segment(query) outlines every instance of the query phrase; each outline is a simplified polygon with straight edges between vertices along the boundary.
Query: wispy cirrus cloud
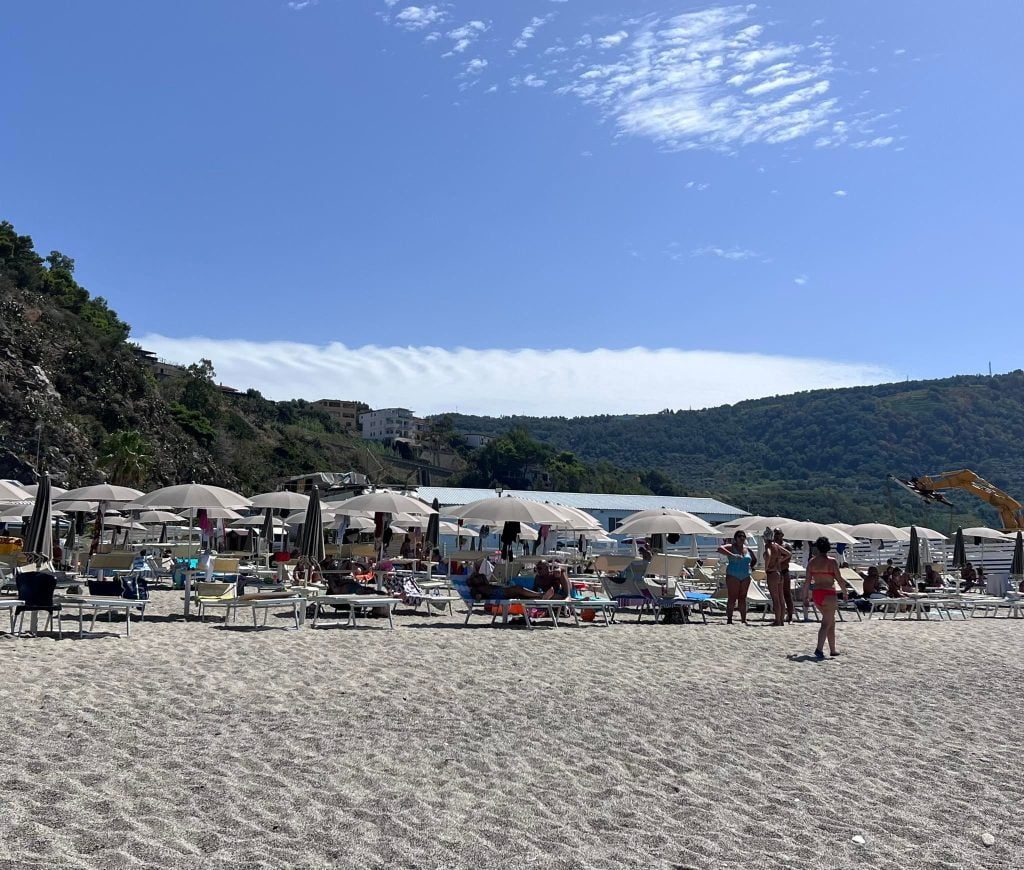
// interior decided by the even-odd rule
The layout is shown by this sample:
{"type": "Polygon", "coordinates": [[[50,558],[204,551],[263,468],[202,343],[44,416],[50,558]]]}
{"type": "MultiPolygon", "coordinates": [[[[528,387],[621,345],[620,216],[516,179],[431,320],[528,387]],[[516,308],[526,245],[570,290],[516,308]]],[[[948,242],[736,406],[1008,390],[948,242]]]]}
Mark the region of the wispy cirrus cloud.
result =
{"type": "Polygon", "coordinates": [[[755,251],[734,246],[728,248],[719,246],[710,245],[706,245],[692,250],[689,256],[694,257],[711,256],[734,261],[741,261],[755,258],[759,256],[755,251]]]}
{"type": "Polygon", "coordinates": [[[353,348],[340,344],[321,345],[145,335],[138,341],[163,358],[186,363],[203,358],[212,359],[219,381],[239,389],[256,388],[273,399],[345,397],[362,399],[375,407],[404,406],[426,414],[458,409],[467,413],[561,415],[655,412],[663,408],[706,407],[763,396],[826,387],[841,387],[895,380],[894,373],[877,365],[780,356],[673,349],[522,350],[368,346],[353,348]]]}
{"type": "Polygon", "coordinates": [[[837,111],[837,100],[829,95],[832,66],[829,48],[777,43],[767,38],[765,26],[752,20],[753,6],[720,6],[643,23],[615,61],[588,64],[559,92],[572,95],[599,109],[623,134],[649,138],[666,147],[680,149],[706,147],[724,149],[755,143],[780,144],[824,128],[837,111]]]}

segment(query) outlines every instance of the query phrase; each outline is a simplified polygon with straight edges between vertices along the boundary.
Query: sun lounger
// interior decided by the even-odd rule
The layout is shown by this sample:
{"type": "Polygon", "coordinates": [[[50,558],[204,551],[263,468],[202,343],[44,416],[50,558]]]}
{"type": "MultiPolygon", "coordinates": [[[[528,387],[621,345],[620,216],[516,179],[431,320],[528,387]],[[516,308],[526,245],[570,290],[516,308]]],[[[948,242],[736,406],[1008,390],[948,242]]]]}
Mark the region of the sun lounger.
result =
{"type": "Polygon", "coordinates": [[[220,608],[225,608],[224,620],[228,621],[234,607],[237,596],[237,584],[233,582],[218,582],[196,581],[193,587],[193,599],[197,606],[200,621],[205,621],[205,610],[220,608]]]}
{"type": "Polygon", "coordinates": [[[413,607],[414,611],[418,612],[420,606],[425,604],[428,615],[432,609],[442,609],[447,606],[449,613],[453,614],[452,603],[462,600],[461,596],[447,594],[443,589],[434,589],[428,592],[422,589],[414,577],[407,577],[403,579],[402,598],[405,603],[413,607]]]}
{"type": "Polygon", "coordinates": [[[318,627],[323,606],[348,607],[348,614],[346,624],[352,627],[356,627],[356,617],[358,609],[386,609],[390,629],[394,629],[393,612],[400,599],[391,596],[365,595],[322,595],[311,600],[314,609],[313,628],[318,627]]]}
{"type": "Polygon", "coordinates": [[[23,607],[25,602],[17,598],[0,598],[0,610],[7,610],[9,615],[10,627],[10,632],[13,636],[15,632],[16,614],[23,607]]]}
{"type": "Polygon", "coordinates": [[[84,637],[84,619],[87,610],[91,617],[90,634],[95,633],[96,616],[101,613],[106,613],[111,620],[113,613],[123,610],[125,615],[125,636],[130,638],[131,622],[131,610],[139,610],[139,622],[143,621],[147,600],[136,600],[119,597],[88,596],[66,595],[61,600],[62,612],[66,610],[77,610],[77,615],[79,622],[79,637],[84,637]]]}

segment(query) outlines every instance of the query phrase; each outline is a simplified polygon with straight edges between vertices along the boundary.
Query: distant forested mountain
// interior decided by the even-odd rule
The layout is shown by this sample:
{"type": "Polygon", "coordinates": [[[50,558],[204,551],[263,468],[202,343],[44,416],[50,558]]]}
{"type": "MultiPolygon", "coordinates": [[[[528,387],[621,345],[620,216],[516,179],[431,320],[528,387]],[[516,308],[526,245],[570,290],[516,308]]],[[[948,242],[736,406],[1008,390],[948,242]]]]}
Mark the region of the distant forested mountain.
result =
{"type": "MultiPolygon", "coordinates": [[[[886,480],[889,472],[905,477],[967,467],[1024,501],[1024,371],[994,376],[966,376],[778,396],[699,411],[666,411],[651,415],[556,418],[451,416],[457,431],[499,434],[519,429],[559,450],[570,451],[585,462],[609,462],[623,469],[644,469],[649,486],[670,493],[717,496],[757,513],[850,522],[872,520],[922,522],[944,530],[950,521],[949,508],[927,506],[886,480]]],[[[954,492],[949,496],[958,506],[953,520],[999,523],[995,514],[971,496],[954,492]]]]}

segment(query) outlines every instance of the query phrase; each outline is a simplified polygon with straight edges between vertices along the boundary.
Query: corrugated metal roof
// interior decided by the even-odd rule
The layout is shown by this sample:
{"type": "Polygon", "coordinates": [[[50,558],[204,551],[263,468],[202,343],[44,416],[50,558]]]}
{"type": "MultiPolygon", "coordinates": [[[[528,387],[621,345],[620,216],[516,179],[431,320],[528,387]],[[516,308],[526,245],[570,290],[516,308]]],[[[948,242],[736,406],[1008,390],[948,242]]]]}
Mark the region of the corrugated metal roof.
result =
{"type": "MultiPolygon", "coordinates": [[[[678,497],[643,495],[505,490],[504,494],[534,501],[555,503],[590,511],[598,510],[630,512],[664,507],[687,511],[709,521],[718,522],[748,515],[748,512],[712,498],[678,497]]],[[[491,489],[422,486],[418,488],[418,497],[429,504],[436,498],[441,506],[458,506],[495,496],[495,491],[491,489]]]]}

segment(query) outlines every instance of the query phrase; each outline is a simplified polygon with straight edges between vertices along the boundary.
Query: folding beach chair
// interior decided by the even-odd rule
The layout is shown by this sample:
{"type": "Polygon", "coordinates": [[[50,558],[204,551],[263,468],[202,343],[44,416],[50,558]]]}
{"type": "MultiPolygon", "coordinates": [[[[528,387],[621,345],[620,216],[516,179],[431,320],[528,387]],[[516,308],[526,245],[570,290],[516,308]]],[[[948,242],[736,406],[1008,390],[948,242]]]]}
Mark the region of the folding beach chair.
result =
{"type": "Polygon", "coordinates": [[[228,621],[231,611],[237,604],[237,584],[233,582],[218,582],[196,581],[193,586],[194,600],[198,608],[198,613],[201,621],[205,621],[205,610],[221,607],[225,609],[224,622],[228,621]]]}

